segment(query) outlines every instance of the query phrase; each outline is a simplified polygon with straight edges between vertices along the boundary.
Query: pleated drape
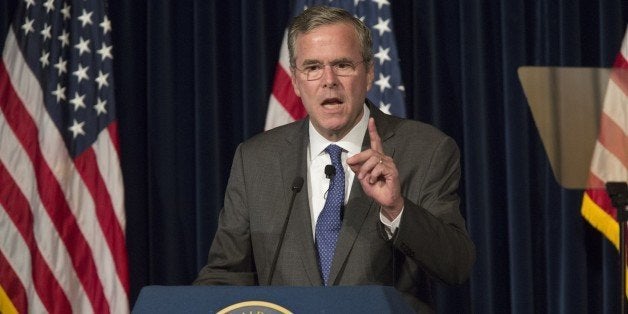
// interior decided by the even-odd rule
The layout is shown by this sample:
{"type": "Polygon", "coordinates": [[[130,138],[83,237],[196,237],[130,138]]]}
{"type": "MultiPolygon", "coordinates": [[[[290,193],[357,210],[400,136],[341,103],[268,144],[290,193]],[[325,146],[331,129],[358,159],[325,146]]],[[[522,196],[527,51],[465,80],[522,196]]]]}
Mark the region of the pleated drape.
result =
{"type": "MultiPolygon", "coordinates": [[[[446,287],[436,284],[434,296],[440,313],[616,313],[618,308],[618,255],[615,249],[583,220],[579,212],[582,191],[562,189],[554,178],[533,121],[516,70],[523,65],[609,67],[618,50],[628,19],[628,4],[621,0],[468,0],[450,1],[428,0],[396,0],[391,2],[409,117],[433,124],[456,139],[462,151],[463,179],[461,183],[462,209],[479,254],[470,281],[461,287],[446,287]]],[[[280,45],[292,9],[289,1],[206,1],[198,0],[164,1],[108,1],[109,13],[113,28],[116,97],[118,113],[122,164],[126,191],[127,241],[130,264],[132,302],[144,285],[189,285],[206,260],[222,203],[232,157],[238,143],[262,131],[280,45]]],[[[4,39],[16,0],[0,0],[0,30],[4,39]]]]}

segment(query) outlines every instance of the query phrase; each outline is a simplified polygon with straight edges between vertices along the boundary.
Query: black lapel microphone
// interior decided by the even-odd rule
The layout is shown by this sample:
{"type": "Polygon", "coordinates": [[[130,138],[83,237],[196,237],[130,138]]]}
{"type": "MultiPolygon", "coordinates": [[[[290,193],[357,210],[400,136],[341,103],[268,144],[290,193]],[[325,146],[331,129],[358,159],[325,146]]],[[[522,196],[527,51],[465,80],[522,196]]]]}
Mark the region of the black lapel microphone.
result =
{"type": "Polygon", "coordinates": [[[332,165],[326,165],[324,171],[325,174],[327,179],[330,179],[334,177],[336,173],[336,170],[334,166],[332,165]]]}
{"type": "Polygon", "coordinates": [[[325,173],[327,179],[330,179],[330,183],[327,191],[325,191],[324,196],[325,200],[328,192],[331,187],[331,179],[335,176],[336,172],[336,168],[332,165],[326,165],[324,169],[324,173],[325,173]]]}
{"type": "Polygon", "coordinates": [[[276,248],[271,267],[269,274],[268,281],[267,285],[271,285],[273,277],[277,263],[278,258],[283,242],[286,232],[291,213],[296,196],[301,190],[304,183],[304,179],[299,176],[294,178],[291,188],[292,192],[292,196],[289,204],[288,211],[285,218],[279,240],[276,248]]]}

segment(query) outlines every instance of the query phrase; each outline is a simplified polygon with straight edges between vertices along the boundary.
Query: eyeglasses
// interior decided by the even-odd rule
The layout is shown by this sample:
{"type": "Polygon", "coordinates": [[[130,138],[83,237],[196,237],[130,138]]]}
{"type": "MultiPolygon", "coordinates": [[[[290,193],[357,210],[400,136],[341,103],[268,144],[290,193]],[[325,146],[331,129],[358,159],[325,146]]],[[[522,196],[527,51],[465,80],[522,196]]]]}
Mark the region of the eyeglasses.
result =
{"type": "Polygon", "coordinates": [[[356,69],[358,65],[365,62],[365,60],[355,63],[351,61],[338,61],[327,64],[316,63],[308,64],[304,68],[300,69],[296,66],[295,68],[306,75],[306,79],[309,81],[319,80],[323,75],[325,66],[329,66],[334,74],[338,76],[350,76],[354,75],[357,71],[356,69]]]}

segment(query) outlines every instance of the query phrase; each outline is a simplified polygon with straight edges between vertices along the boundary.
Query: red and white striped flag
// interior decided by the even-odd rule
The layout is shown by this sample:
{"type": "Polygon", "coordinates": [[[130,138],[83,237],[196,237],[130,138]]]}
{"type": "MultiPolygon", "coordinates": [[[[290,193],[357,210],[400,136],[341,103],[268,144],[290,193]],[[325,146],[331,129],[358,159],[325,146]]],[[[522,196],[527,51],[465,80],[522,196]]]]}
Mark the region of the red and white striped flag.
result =
{"type": "Polygon", "coordinates": [[[628,28],[620,50],[616,58],[611,74],[604,100],[601,116],[600,129],[591,164],[588,184],[589,188],[584,194],[581,214],[619,249],[619,225],[617,219],[617,210],[613,206],[609,197],[603,187],[606,182],[628,182],[628,38],[628,28]]]}
{"type": "Polygon", "coordinates": [[[304,118],[307,114],[300,98],[295,93],[292,86],[290,75],[290,71],[289,56],[287,44],[287,31],[283,39],[279,59],[277,64],[272,92],[270,96],[265,125],[264,129],[266,130],[304,118]]]}
{"type": "MultiPolygon", "coordinates": [[[[295,4],[295,16],[307,7],[317,5],[324,5],[342,8],[358,17],[371,29],[374,53],[375,79],[374,85],[366,96],[385,113],[401,117],[406,117],[404,94],[405,93],[398,60],[396,43],[392,29],[392,18],[389,0],[368,1],[342,0],[297,0],[295,4]]],[[[295,94],[291,84],[289,58],[286,32],[283,39],[279,60],[277,66],[272,93],[270,97],[265,126],[266,130],[304,118],[307,114],[299,97],[295,94]]]]}
{"type": "Polygon", "coordinates": [[[6,39],[0,65],[0,313],[7,313],[93,313],[129,313],[128,291],[129,287],[127,259],[125,244],[125,217],[113,88],[111,24],[105,13],[105,4],[101,1],[84,0],[48,1],[23,0],[19,3],[6,39]]]}

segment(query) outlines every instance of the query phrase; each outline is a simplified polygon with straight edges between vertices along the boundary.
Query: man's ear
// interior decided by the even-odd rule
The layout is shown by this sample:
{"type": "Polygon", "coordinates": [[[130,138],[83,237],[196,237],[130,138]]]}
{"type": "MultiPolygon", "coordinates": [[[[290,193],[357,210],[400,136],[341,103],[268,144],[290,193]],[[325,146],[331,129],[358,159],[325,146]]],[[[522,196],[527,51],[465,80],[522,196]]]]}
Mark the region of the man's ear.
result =
{"type": "Polygon", "coordinates": [[[367,79],[367,86],[366,88],[367,92],[370,91],[374,81],[374,63],[375,62],[371,61],[368,66],[367,79]]]}
{"type": "Polygon", "coordinates": [[[300,92],[298,84],[299,84],[296,77],[295,69],[291,67],[290,70],[290,76],[293,89],[295,93],[299,98],[300,96],[300,92]]]}

